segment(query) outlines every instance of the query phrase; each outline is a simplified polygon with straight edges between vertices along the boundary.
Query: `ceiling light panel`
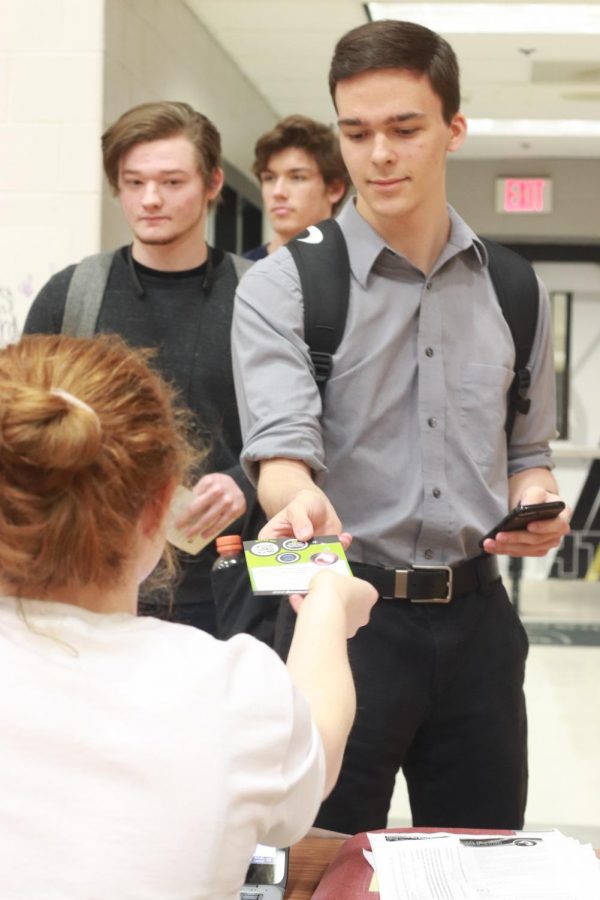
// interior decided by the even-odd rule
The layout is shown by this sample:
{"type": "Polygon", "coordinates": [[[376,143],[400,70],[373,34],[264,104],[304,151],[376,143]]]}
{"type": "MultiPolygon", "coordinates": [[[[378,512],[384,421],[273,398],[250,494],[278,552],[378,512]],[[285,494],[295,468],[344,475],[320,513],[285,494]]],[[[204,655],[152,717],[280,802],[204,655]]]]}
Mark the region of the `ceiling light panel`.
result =
{"type": "Polygon", "coordinates": [[[421,3],[371,2],[366,4],[371,20],[394,19],[416,22],[444,34],[600,34],[600,5],[570,3],[566,4],[526,3],[517,5],[498,3],[421,3]]]}
{"type": "Polygon", "coordinates": [[[485,136],[492,136],[496,135],[530,137],[600,137],[600,120],[566,120],[518,119],[495,119],[473,118],[468,117],[468,130],[470,135],[485,136]]]}

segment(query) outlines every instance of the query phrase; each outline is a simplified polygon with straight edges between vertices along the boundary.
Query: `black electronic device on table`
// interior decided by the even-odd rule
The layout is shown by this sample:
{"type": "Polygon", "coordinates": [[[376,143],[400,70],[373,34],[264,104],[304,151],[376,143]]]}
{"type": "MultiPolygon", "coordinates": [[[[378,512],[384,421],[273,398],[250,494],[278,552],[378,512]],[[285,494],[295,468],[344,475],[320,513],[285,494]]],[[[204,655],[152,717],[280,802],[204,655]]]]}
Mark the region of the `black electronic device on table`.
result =
{"type": "Polygon", "coordinates": [[[289,850],[288,848],[277,848],[259,844],[252,857],[240,895],[240,900],[282,900],[287,882],[289,850]]]}

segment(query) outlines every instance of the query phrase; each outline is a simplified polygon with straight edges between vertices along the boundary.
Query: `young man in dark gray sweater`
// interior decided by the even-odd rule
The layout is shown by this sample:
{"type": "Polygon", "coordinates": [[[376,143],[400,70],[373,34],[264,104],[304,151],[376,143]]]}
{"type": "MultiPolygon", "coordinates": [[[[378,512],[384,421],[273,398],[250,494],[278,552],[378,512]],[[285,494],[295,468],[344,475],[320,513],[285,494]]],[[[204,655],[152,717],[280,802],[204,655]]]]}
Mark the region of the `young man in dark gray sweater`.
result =
{"type": "MultiPolygon", "coordinates": [[[[119,199],[133,236],[132,243],[115,251],[108,259],[104,286],[89,331],[119,333],[130,345],[155,349],[154,365],[178,390],[180,397],[193,414],[193,429],[199,442],[210,449],[193,491],[194,496],[179,522],[189,537],[199,533],[212,538],[228,526],[237,531],[254,494],[238,463],[241,441],[231,370],[230,333],[233,300],[240,269],[249,264],[206,244],[205,229],[208,210],[217,199],[223,184],[220,135],[212,122],[183,102],[157,102],[140,105],[125,112],[102,136],[103,164],[110,186],[119,199]]],[[[197,556],[181,554],[182,575],[170,616],[215,634],[215,614],[209,575],[216,554],[212,543],[197,556]]],[[[65,317],[66,298],[77,266],[70,266],[54,275],[36,297],[26,320],[24,332],[58,333],[70,328],[65,317]]],[[[73,302],[77,315],[86,307],[94,308],[92,278],[84,282],[73,302]]]]}

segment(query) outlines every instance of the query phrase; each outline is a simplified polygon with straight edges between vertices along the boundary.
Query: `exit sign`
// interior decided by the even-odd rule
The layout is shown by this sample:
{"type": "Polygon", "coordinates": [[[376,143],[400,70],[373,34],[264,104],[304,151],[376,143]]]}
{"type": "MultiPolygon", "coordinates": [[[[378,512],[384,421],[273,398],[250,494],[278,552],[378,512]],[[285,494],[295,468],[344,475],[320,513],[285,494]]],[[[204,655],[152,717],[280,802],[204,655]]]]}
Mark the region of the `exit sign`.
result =
{"type": "Polygon", "coordinates": [[[531,214],[548,213],[552,211],[552,183],[551,179],[540,177],[512,177],[496,179],[496,212],[509,214],[518,213],[527,213],[531,214]]]}

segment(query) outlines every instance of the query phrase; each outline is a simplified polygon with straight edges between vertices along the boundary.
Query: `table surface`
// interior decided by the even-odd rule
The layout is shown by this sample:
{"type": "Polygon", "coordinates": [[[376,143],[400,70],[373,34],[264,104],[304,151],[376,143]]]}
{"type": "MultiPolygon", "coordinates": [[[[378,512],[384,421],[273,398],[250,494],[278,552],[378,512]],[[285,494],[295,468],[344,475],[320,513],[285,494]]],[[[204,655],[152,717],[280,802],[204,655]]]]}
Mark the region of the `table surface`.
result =
{"type": "Polygon", "coordinates": [[[287,885],[285,895],[285,900],[309,900],[318,885],[325,870],[339,848],[344,842],[345,838],[338,838],[314,837],[308,836],[292,847],[290,853],[290,860],[287,885]]]}
{"type": "MultiPolygon", "coordinates": [[[[287,887],[284,896],[286,900],[310,900],[328,865],[345,839],[340,837],[323,837],[307,836],[291,848],[287,887]]],[[[600,860],[600,849],[596,849],[596,854],[600,860]]]]}

